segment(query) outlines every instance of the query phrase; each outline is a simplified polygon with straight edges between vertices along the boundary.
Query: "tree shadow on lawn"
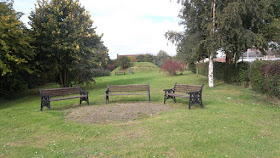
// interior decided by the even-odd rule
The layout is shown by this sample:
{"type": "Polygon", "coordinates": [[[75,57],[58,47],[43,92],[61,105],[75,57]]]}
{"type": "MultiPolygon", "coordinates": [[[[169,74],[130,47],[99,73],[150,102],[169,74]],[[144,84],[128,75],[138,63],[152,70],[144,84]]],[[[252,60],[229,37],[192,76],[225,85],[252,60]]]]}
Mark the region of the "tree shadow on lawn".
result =
{"type": "MultiPolygon", "coordinates": [[[[90,106],[94,105],[98,105],[94,103],[90,103],[88,106],[87,103],[83,102],[85,103],[82,103],[81,105],[77,103],[75,104],[71,104],[55,105],[51,104],[50,109],[50,111],[55,111],[53,110],[58,111],[63,111],[71,109],[75,109],[77,108],[90,106]]],[[[43,111],[49,111],[47,107],[45,107],[44,106],[43,111]]]]}

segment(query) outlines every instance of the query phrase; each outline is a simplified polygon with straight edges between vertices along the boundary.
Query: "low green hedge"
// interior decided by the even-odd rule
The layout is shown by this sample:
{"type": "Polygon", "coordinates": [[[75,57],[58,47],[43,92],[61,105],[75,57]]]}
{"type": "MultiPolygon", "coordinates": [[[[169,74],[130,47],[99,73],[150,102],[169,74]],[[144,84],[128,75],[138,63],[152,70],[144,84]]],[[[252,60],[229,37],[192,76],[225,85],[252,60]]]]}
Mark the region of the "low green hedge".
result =
{"type": "MultiPolygon", "coordinates": [[[[216,79],[222,80],[228,83],[238,83],[247,84],[248,80],[248,74],[249,64],[244,62],[238,63],[237,65],[233,64],[229,64],[217,62],[214,62],[214,72],[213,72],[216,79]]],[[[198,70],[198,74],[206,76],[208,76],[208,69],[209,63],[199,63],[198,65],[197,63],[198,70]]]]}
{"type": "MultiPolygon", "coordinates": [[[[216,79],[225,81],[226,83],[230,83],[241,84],[246,86],[251,85],[252,89],[259,92],[272,96],[280,98],[280,61],[260,61],[258,60],[252,63],[242,62],[235,64],[231,64],[216,62],[214,62],[214,76],[216,79]]],[[[198,74],[208,76],[208,69],[209,63],[200,63],[196,65],[198,68],[198,74]]],[[[195,64],[194,63],[190,69],[194,72],[195,68],[195,64]]]]}
{"type": "Polygon", "coordinates": [[[267,94],[268,96],[272,96],[280,98],[280,61],[256,61],[252,63],[249,75],[250,83],[251,85],[253,90],[263,93],[267,94]]]}

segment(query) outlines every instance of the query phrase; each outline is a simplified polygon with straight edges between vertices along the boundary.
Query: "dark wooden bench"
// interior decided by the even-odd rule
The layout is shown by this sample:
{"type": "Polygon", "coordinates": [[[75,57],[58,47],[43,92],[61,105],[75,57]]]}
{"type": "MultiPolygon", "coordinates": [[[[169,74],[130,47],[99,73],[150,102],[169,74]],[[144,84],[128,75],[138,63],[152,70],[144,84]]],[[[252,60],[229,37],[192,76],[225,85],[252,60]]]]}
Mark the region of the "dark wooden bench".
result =
{"type": "Polygon", "coordinates": [[[88,92],[83,92],[79,86],[77,87],[57,88],[53,89],[39,89],[41,98],[41,112],[44,106],[47,106],[50,111],[50,102],[52,101],[56,101],[69,99],[80,98],[80,105],[82,101],[86,101],[89,106],[88,93],[88,92]],[[77,94],[79,95],[76,95],[77,94]]]}
{"type": "Polygon", "coordinates": [[[189,98],[189,110],[191,107],[191,105],[196,104],[194,103],[200,104],[203,109],[202,96],[202,91],[204,84],[202,86],[198,85],[189,85],[179,84],[175,83],[174,87],[171,89],[166,89],[162,90],[165,91],[164,100],[164,105],[166,101],[166,100],[170,98],[174,100],[175,103],[176,101],[176,97],[189,98]]]}
{"type": "Polygon", "coordinates": [[[118,71],[120,72],[115,72],[115,75],[120,74],[121,74],[125,75],[125,71],[118,71]]]}
{"type": "Polygon", "coordinates": [[[107,90],[105,92],[105,104],[106,104],[108,100],[109,103],[109,96],[122,95],[148,95],[148,99],[150,103],[150,84],[139,84],[137,85],[107,85],[107,90]]]}

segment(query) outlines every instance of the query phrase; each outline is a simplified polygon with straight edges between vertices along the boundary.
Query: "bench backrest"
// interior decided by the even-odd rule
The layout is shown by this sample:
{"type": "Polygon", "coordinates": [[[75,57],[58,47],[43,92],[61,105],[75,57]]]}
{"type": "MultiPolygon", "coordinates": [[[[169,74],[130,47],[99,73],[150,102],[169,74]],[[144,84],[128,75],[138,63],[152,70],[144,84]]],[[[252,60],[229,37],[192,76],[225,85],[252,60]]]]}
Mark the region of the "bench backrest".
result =
{"type": "Polygon", "coordinates": [[[188,85],[178,84],[176,83],[173,89],[175,92],[180,92],[184,93],[193,92],[197,92],[201,90],[202,90],[202,89],[204,85],[204,83],[201,87],[201,85],[188,85]]]}
{"type": "Polygon", "coordinates": [[[137,85],[107,85],[107,90],[110,92],[133,92],[146,91],[150,91],[150,86],[148,83],[147,85],[143,84],[139,84],[137,85]]]}
{"type": "Polygon", "coordinates": [[[76,94],[80,94],[81,92],[81,88],[79,87],[65,87],[67,88],[63,88],[47,89],[38,89],[40,90],[40,94],[44,96],[49,96],[51,97],[62,96],[76,94]]]}

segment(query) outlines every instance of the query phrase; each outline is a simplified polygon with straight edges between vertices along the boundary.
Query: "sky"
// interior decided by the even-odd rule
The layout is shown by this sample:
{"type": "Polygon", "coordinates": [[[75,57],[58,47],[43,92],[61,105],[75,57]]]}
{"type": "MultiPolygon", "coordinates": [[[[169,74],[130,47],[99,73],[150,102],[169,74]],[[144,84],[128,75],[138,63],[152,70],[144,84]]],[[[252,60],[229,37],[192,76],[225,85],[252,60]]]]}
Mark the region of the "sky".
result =
{"type": "MultiPolygon", "coordinates": [[[[177,0],[80,0],[81,5],[85,7],[86,10],[90,12],[91,18],[94,22],[92,27],[97,27],[96,31],[98,35],[103,34],[104,45],[109,49],[109,55],[111,59],[117,59],[117,54],[121,55],[128,54],[149,54],[156,55],[161,49],[172,56],[176,55],[176,46],[166,40],[164,35],[168,30],[179,31],[183,31],[183,26],[178,26],[179,20],[178,15],[181,8],[181,4],[177,4],[177,0]]],[[[28,17],[30,12],[34,10],[34,5],[38,0],[14,0],[14,9],[19,12],[23,12],[25,15],[20,19],[27,24],[29,20],[28,17]]]]}

